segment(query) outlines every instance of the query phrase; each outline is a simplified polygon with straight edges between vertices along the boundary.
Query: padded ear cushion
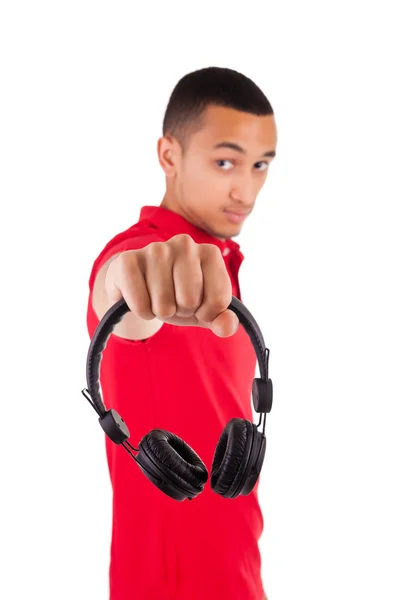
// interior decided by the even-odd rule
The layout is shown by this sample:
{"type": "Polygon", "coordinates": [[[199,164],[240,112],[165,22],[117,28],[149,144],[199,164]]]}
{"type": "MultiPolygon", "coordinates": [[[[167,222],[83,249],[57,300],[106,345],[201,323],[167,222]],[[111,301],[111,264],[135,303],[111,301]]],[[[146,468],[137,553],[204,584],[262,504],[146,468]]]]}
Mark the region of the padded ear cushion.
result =
{"type": "Polygon", "coordinates": [[[255,485],[261,472],[266,450],[266,439],[265,435],[257,431],[253,447],[252,455],[250,459],[249,471],[245,480],[241,486],[240,495],[247,495],[251,492],[255,485]]]}
{"type": "Polygon", "coordinates": [[[202,491],[208,478],[208,472],[206,467],[200,458],[191,447],[176,435],[164,430],[158,429],[154,429],[144,436],[139,444],[139,448],[160,470],[170,483],[184,489],[187,493],[196,495],[202,491]]]}
{"type": "Polygon", "coordinates": [[[211,478],[211,487],[213,491],[229,499],[236,491],[238,484],[242,479],[247,466],[252,445],[253,433],[253,424],[247,420],[238,418],[234,418],[229,421],[223,431],[217,445],[212,463],[211,478]]]}

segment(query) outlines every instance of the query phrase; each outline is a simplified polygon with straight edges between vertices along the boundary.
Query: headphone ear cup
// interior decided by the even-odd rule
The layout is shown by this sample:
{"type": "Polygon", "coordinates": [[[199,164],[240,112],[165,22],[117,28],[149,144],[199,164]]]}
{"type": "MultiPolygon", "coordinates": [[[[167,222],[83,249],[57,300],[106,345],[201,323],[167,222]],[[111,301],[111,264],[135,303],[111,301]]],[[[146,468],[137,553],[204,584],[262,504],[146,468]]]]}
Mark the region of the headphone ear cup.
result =
{"type": "Polygon", "coordinates": [[[208,479],[208,470],[198,455],[186,442],[176,435],[162,429],[154,429],[142,438],[139,444],[139,452],[136,458],[136,462],[147,477],[163,492],[175,499],[181,501],[187,498],[192,499],[202,492],[208,479]]]}
{"type": "Polygon", "coordinates": [[[255,447],[250,460],[249,469],[245,480],[241,489],[241,495],[249,495],[256,483],[261,471],[264,460],[266,449],[266,437],[261,432],[257,431],[255,433],[255,447]]]}
{"type": "Polygon", "coordinates": [[[253,433],[253,424],[247,420],[238,418],[234,418],[229,421],[223,431],[217,445],[212,463],[211,478],[211,487],[214,492],[226,498],[236,498],[238,485],[246,474],[248,464],[252,445],[253,433]]]}

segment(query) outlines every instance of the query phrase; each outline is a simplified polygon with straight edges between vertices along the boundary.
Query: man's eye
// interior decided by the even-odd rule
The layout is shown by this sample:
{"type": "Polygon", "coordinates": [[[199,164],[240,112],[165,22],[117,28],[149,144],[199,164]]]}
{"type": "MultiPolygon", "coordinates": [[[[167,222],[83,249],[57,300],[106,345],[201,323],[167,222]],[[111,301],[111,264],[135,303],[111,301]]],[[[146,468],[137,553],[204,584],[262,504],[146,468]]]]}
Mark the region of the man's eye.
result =
{"type": "Polygon", "coordinates": [[[218,160],[217,162],[218,166],[221,166],[224,170],[228,170],[229,169],[229,165],[232,165],[232,162],[227,160],[218,160]],[[228,165],[228,167],[227,167],[222,164],[221,163],[229,164],[228,165]]]}
{"type": "Polygon", "coordinates": [[[262,161],[254,164],[257,166],[258,165],[263,165],[264,167],[265,168],[260,168],[256,170],[262,171],[266,170],[268,168],[269,164],[270,163],[262,161]]]}

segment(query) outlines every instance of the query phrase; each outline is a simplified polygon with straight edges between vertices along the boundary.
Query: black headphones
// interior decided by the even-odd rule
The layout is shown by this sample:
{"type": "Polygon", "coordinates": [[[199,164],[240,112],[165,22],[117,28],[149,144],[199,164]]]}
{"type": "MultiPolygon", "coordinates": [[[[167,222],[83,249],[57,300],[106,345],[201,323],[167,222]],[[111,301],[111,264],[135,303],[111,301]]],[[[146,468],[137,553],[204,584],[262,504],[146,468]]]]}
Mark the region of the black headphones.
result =
{"type": "MultiPolygon", "coordinates": [[[[139,448],[134,448],[127,440],[130,435],[128,427],[121,417],[114,409],[106,410],[101,397],[99,384],[100,364],[106,343],[116,325],[130,309],[123,297],[104,314],[96,329],[89,345],[86,369],[87,387],[81,391],[98,414],[100,424],[106,434],[114,443],[122,445],[132,457],[149,480],[167,495],[178,501],[191,500],[201,493],[208,478],[208,471],[201,459],[187,443],[177,436],[165,430],[154,429],[144,436],[139,443],[139,448]],[[130,449],[138,452],[137,456],[133,455],[130,449]]],[[[268,375],[269,350],[265,346],[259,326],[247,308],[236,297],[232,297],[232,301],[228,308],[237,315],[240,322],[249,336],[256,353],[261,377],[253,379],[252,390],[252,398],[255,411],[260,414],[260,420],[257,426],[246,419],[234,418],[229,421],[223,431],[216,447],[212,464],[211,487],[214,492],[226,498],[235,498],[240,495],[248,495],[255,486],[263,464],[266,447],[265,427],[266,415],[272,408],[273,387],[268,375]],[[261,423],[264,414],[263,432],[259,432],[258,428],[261,423]]]]}

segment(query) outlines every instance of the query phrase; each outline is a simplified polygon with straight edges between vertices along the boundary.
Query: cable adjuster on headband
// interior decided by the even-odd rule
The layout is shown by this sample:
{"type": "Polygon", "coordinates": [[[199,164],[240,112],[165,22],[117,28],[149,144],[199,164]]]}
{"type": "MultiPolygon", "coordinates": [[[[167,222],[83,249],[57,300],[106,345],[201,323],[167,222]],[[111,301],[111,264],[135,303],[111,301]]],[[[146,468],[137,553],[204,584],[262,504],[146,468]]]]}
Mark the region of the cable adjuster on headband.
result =
{"type": "Polygon", "coordinates": [[[99,422],[103,430],[112,441],[117,444],[121,444],[127,440],[130,436],[129,430],[125,422],[119,414],[118,412],[113,409],[109,409],[102,415],[100,414],[91,397],[87,388],[83,388],[82,393],[92,406],[99,416],[99,422]]]}

